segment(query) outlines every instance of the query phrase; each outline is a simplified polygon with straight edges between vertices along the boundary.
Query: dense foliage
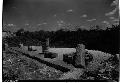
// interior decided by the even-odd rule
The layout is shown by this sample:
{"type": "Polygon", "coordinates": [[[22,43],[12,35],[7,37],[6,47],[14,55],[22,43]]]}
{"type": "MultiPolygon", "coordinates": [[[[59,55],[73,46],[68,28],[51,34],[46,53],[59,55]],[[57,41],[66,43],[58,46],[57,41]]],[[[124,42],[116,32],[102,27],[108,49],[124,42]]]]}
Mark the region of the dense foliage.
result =
{"type": "Polygon", "coordinates": [[[88,30],[83,30],[79,28],[75,31],[71,31],[66,29],[61,29],[57,31],[44,31],[42,30],[33,32],[25,31],[22,29],[18,30],[16,33],[16,38],[10,39],[12,41],[13,40],[17,42],[21,42],[25,43],[27,41],[35,42],[32,40],[44,42],[46,38],[49,38],[50,40],[50,46],[55,47],[77,47],[75,46],[79,43],[81,43],[85,44],[87,49],[91,49],[98,50],[109,53],[114,54],[119,54],[120,46],[120,26],[118,25],[112,25],[112,28],[108,28],[105,30],[103,30],[99,29],[99,26],[95,26],[97,27],[96,29],[88,30]]]}

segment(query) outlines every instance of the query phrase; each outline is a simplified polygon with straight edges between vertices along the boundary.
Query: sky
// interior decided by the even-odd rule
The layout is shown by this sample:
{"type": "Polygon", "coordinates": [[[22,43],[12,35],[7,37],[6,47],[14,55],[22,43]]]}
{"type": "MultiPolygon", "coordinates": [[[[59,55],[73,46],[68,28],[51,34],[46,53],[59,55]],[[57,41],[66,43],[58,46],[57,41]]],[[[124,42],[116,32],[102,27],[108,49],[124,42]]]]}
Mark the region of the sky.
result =
{"type": "Polygon", "coordinates": [[[45,31],[58,30],[62,28],[67,28],[71,30],[73,30],[79,27],[83,29],[90,29],[90,26],[99,25],[101,26],[101,29],[105,29],[105,26],[110,26],[111,24],[115,24],[119,22],[119,5],[118,0],[3,0],[3,25],[8,26],[3,28],[5,28],[8,30],[12,31],[16,31],[21,28],[24,28],[25,30],[32,31],[47,30],[45,31]]]}

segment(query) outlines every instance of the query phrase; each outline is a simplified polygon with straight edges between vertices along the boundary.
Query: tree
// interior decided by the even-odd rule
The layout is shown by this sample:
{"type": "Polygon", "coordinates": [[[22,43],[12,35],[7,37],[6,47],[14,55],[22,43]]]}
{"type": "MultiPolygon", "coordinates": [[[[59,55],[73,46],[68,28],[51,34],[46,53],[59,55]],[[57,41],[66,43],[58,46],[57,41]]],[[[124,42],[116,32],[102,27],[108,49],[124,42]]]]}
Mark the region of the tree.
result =
{"type": "Polygon", "coordinates": [[[16,32],[16,36],[20,36],[24,33],[24,29],[20,29],[16,32]]]}

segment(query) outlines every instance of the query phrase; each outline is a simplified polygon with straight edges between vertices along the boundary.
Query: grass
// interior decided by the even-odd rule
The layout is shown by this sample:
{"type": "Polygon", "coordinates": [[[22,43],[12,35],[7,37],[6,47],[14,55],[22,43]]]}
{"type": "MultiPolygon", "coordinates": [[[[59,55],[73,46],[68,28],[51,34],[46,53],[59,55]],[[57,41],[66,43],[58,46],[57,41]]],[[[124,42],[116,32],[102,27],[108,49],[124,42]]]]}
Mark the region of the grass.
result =
{"type": "MultiPolygon", "coordinates": [[[[63,74],[63,72],[62,72],[39,62],[25,56],[11,52],[7,51],[3,52],[3,81],[6,82],[14,81],[27,80],[58,80],[63,74]]],[[[69,80],[74,80],[91,81],[119,81],[119,62],[118,58],[110,54],[98,51],[88,50],[87,53],[88,56],[92,56],[93,58],[90,60],[88,60],[87,69],[78,79],[74,79],[70,78],[69,80]]]]}
{"type": "Polygon", "coordinates": [[[55,69],[51,67],[49,67],[44,64],[42,64],[36,61],[21,55],[16,54],[9,52],[4,52],[3,55],[3,81],[6,82],[14,81],[27,80],[55,80],[59,78],[62,73],[62,72],[55,69]]]}

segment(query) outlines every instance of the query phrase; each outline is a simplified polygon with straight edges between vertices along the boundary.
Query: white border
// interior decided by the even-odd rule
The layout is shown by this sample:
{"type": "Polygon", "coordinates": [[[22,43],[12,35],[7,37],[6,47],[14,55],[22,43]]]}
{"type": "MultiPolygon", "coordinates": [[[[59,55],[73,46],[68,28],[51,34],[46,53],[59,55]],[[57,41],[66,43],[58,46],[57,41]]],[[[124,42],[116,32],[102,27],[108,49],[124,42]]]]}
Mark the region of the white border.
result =
{"type": "Polygon", "coordinates": [[[125,18],[125,0],[119,0],[120,6],[120,82],[125,82],[125,74],[124,76],[125,72],[125,66],[124,65],[125,61],[124,63],[125,59],[124,61],[125,55],[125,47],[124,49],[125,43],[124,44],[125,40],[125,20],[124,22],[125,18]]]}
{"type": "MultiPolygon", "coordinates": [[[[124,61],[125,55],[125,47],[124,49],[125,43],[125,0],[119,0],[120,6],[120,82],[125,82],[125,67],[124,63],[125,65],[125,59],[124,61]]],[[[1,48],[0,49],[1,51],[0,64],[1,62],[0,67],[1,65],[0,70],[1,70],[0,75],[1,75],[0,78],[0,82],[2,82],[2,10],[3,0],[0,0],[0,28],[1,26],[0,31],[0,42],[1,40],[0,44],[1,48]]],[[[48,82],[42,82],[45,83],[50,83],[48,82]]],[[[62,83],[66,83],[66,82],[60,82],[62,83]]],[[[67,83],[71,83],[72,82],[68,82],[67,83]]],[[[78,82],[80,83],[81,83],[83,82],[78,82]]],[[[76,83],[77,83],[77,82],[73,82],[76,83]]],[[[89,83],[88,81],[87,83],[89,83]]]]}
{"type": "Polygon", "coordinates": [[[1,69],[0,73],[1,77],[0,75],[0,82],[2,82],[2,4],[3,0],[0,0],[0,47],[1,45],[0,50],[0,57],[1,55],[0,60],[0,71],[1,69]]]}

